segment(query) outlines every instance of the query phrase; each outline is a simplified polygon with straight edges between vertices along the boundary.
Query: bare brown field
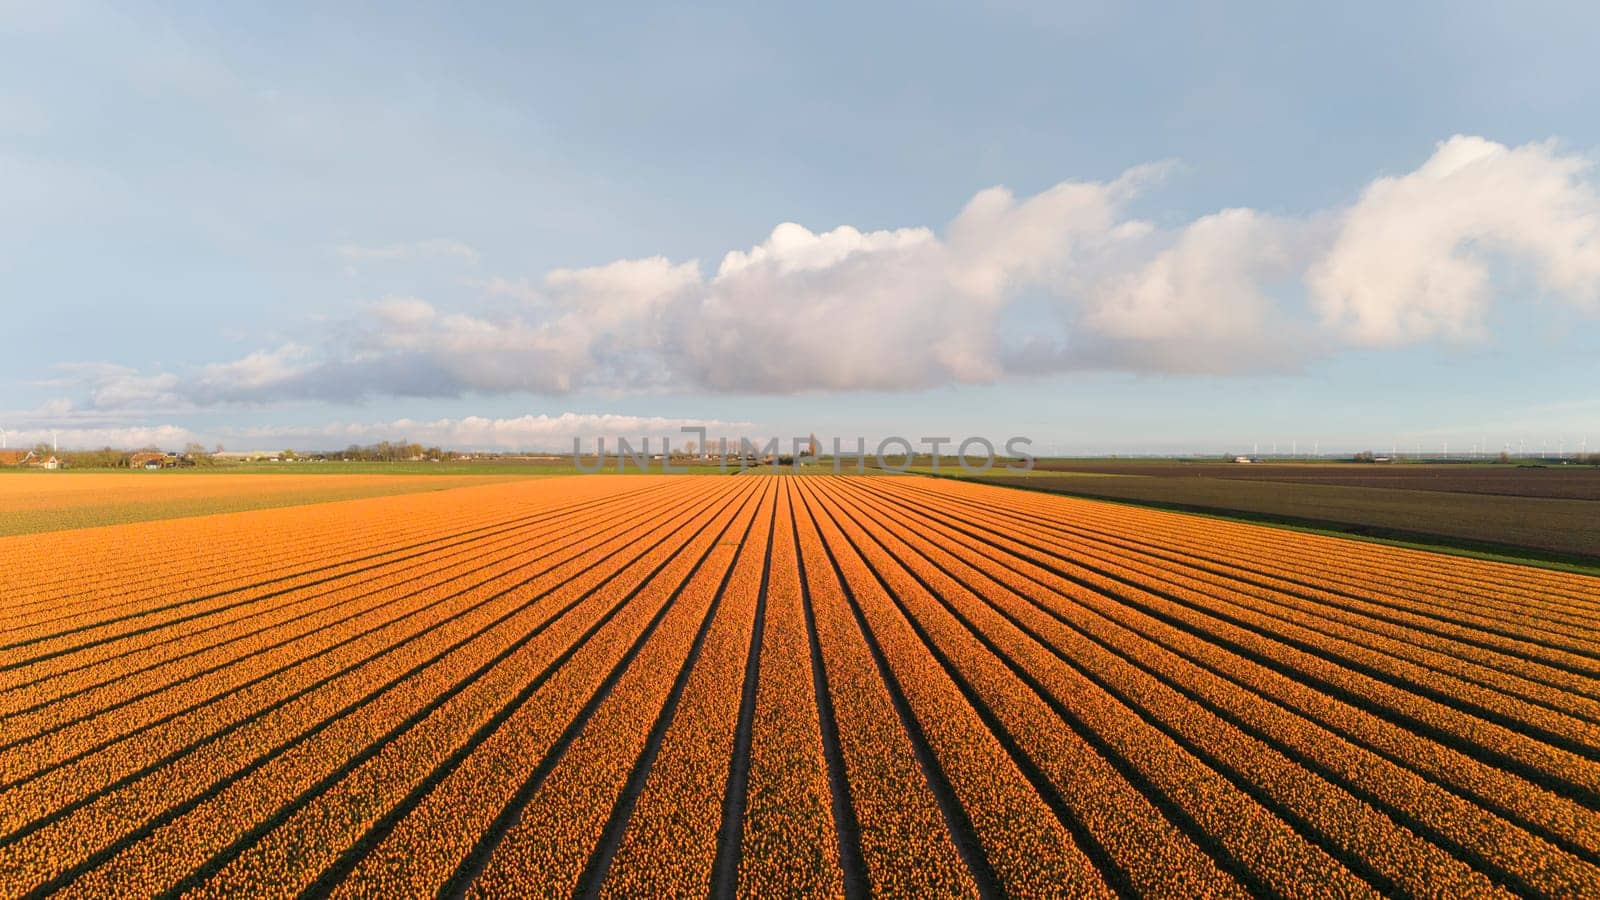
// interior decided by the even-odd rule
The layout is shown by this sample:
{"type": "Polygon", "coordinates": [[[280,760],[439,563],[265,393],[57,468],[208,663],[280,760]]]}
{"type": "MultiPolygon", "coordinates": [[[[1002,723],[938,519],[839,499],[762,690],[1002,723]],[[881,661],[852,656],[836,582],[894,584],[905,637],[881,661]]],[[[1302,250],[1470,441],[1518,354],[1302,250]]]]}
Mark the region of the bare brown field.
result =
{"type": "MultiPolygon", "coordinates": [[[[1166,463],[1124,465],[1116,473],[1041,469],[1020,473],[995,471],[972,478],[983,483],[1059,493],[1083,498],[1123,501],[1172,510],[1222,516],[1560,564],[1600,571],[1600,501],[1542,496],[1515,496],[1487,491],[1413,490],[1391,485],[1377,486],[1300,480],[1211,475],[1184,465],[1166,463]]],[[[1228,471],[1275,469],[1279,466],[1238,465],[1228,471]]]]}
{"type": "Polygon", "coordinates": [[[1569,896],[1600,896],[1600,579],[1033,492],[917,477],[702,478],[634,475],[537,479],[297,507],[0,538],[0,894],[7,896],[670,896],[1569,896]]]}
{"type": "Polygon", "coordinates": [[[1311,462],[1278,462],[1250,463],[1044,459],[1037,462],[1037,470],[1112,475],[1140,475],[1165,478],[1202,478],[1370,488],[1579,500],[1600,500],[1600,467],[1571,465],[1528,466],[1442,463],[1367,464],[1311,462]]]}

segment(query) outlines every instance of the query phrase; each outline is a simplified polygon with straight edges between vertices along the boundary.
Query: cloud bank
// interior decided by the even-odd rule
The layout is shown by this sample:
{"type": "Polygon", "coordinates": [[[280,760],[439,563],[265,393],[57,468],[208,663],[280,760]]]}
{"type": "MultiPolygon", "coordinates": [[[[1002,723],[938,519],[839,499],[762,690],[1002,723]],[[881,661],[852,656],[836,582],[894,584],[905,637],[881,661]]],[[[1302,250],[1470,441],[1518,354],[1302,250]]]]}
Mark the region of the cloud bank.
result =
{"type": "MultiPolygon", "coordinates": [[[[1073,371],[1249,373],[1295,369],[1308,359],[1350,347],[1395,347],[1423,341],[1483,341],[1505,279],[1530,278],[1539,297],[1593,312],[1600,306],[1600,208],[1591,161],[1544,142],[1512,148],[1475,136],[1443,140],[1414,172],[1372,180],[1347,207],[1291,216],[1233,207],[1168,227],[1130,215],[1130,203],[1165,177],[1166,165],[1140,166],[1106,182],[1065,182],[1026,198],[998,186],[977,193],[944,227],[864,231],[847,225],[818,233],[796,223],[780,223],[760,244],[727,252],[715,268],[655,256],[550,272],[538,280],[489,279],[478,286],[514,303],[498,313],[444,309],[417,296],[378,299],[311,340],[262,349],[235,360],[158,373],[91,365],[64,374],[90,409],[183,409],[238,404],[521,393],[557,395],[580,390],[769,393],[915,389],[1073,371]]],[[[436,241],[338,251],[352,262],[431,254],[477,259],[463,244],[436,241]]]]}
{"type": "Polygon", "coordinates": [[[222,434],[235,443],[252,448],[275,447],[282,443],[338,449],[352,443],[360,444],[384,440],[405,440],[459,449],[510,451],[536,450],[571,453],[573,439],[580,439],[588,449],[595,439],[604,437],[612,447],[618,437],[626,437],[636,449],[642,437],[650,436],[652,445],[659,449],[658,438],[669,438],[678,449],[691,439],[679,430],[683,428],[703,428],[712,439],[750,432],[759,427],[753,423],[710,419],[654,417],[567,412],[557,415],[526,415],[518,417],[494,418],[475,416],[421,420],[404,418],[385,422],[355,422],[314,426],[277,426],[226,429],[222,434]]]}
{"type": "Polygon", "coordinates": [[[1458,136],[1441,144],[1429,160],[1407,176],[1375,180],[1343,217],[1336,241],[1308,274],[1308,285],[1323,322],[1362,344],[1389,345],[1437,337],[1459,340],[1485,338],[1485,318],[1493,297],[1491,264],[1497,257],[1536,277],[1541,291],[1594,311],[1600,298],[1600,195],[1587,179],[1593,163],[1581,157],[1559,155],[1552,144],[1532,144],[1512,149],[1482,138],[1458,136]]]}
{"type": "Polygon", "coordinates": [[[55,430],[33,427],[5,432],[8,445],[17,449],[57,440],[62,450],[153,446],[172,449],[194,441],[209,447],[217,443],[236,450],[272,450],[285,448],[336,450],[351,444],[404,440],[462,450],[571,452],[573,439],[580,439],[587,450],[597,438],[604,438],[613,449],[617,438],[624,437],[637,449],[642,438],[650,437],[652,448],[659,449],[659,439],[668,438],[676,449],[693,439],[679,430],[683,428],[704,428],[710,440],[756,433],[760,427],[756,423],[713,419],[677,418],[565,412],[558,415],[529,415],[500,418],[474,416],[423,420],[405,418],[388,421],[195,429],[176,425],[142,426],[67,426],[55,430]]]}

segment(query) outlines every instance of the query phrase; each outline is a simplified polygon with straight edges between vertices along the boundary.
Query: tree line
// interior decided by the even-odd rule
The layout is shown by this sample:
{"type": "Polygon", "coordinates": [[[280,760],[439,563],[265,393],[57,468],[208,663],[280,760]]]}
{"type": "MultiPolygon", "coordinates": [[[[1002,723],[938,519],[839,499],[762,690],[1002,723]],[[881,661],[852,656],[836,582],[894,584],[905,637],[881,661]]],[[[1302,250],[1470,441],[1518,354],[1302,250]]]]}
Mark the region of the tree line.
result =
{"type": "MultiPolygon", "coordinates": [[[[280,459],[291,460],[314,458],[329,460],[371,462],[442,461],[459,458],[459,453],[404,440],[398,441],[382,441],[367,445],[351,445],[342,451],[310,453],[285,450],[275,455],[280,459]]],[[[166,455],[160,447],[148,446],[130,450],[108,446],[89,450],[53,450],[48,443],[38,443],[31,449],[39,460],[53,456],[69,468],[92,469],[131,468],[135,455],[152,453],[166,455]]],[[[219,443],[212,451],[197,443],[188,443],[181,452],[181,459],[196,466],[213,466],[217,464],[216,454],[225,452],[219,443]]]]}
{"type": "MultiPolygon", "coordinates": [[[[67,468],[130,468],[134,455],[149,453],[165,453],[160,448],[148,446],[130,450],[107,446],[99,449],[54,451],[48,443],[40,442],[32,448],[35,457],[42,460],[53,457],[65,464],[67,468]]],[[[185,445],[183,456],[198,466],[215,465],[215,459],[211,451],[196,442],[185,445]]],[[[217,453],[223,449],[218,444],[217,453]]]]}
{"type": "MultiPolygon", "coordinates": [[[[351,445],[344,450],[326,454],[322,454],[325,458],[349,461],[382,461],[386,462],[427,460],[438,461],[456,458],[457,454],[452,451],[447,451],[437,446],[424,446],[417,443],[403,441],[397,442],[382,441],[369,445],[351,445]]],[[[293,458],[293,451],[285,451],[287,458],[293,458]]]]}

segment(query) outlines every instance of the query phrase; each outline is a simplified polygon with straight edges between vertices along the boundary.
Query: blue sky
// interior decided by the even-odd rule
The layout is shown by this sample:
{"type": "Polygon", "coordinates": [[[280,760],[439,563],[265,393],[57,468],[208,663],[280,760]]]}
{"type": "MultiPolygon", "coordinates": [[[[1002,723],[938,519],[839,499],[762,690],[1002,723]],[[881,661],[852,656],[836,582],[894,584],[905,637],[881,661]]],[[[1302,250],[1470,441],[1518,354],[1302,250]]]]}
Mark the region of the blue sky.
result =
{"type": "Polygon", "coordinates": [[[827,5],[761,12],[740,4],[673,12],[625,5],[451,9],[434,5],[275,4],[270,8],[0,3],[0,423],[16,443],[57,428],[65,444],[220,442],[232,447],[324,446],[400,437],[501,448],[562,445],[573,434],[673,432],[683,420],[748,434],[1028,436],[1051,452],[1133,452],[1410,446],[1600,446],[1600,405],[1592,391],[1600,355],[1600,118],[1591,59],[1600,13],[1590,4],[1209,4],[1203,11],[1148,3],[827,5]]]}

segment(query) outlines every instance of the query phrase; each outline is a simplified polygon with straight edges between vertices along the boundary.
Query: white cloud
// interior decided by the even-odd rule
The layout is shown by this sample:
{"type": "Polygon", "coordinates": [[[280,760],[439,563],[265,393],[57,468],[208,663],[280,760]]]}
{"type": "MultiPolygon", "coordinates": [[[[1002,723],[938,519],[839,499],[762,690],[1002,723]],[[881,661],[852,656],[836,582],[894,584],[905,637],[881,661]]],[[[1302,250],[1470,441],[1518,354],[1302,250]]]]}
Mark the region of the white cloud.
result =
{"type": "Polygon", "coordinates": [[[1512,148],[1478,137],[1456,136],[1440,144],[1432,157],[1413,173],[1374,181],[1345,215],[1338,237],[1330,251],[1308,274],[1309,285],[1324,323],[1361,344],[1386,345],[1437,337],[1456,340],[1484,338],[1487,311],[1494,299],[1494,264],[1500,260],[1532,270],[1544,291],[1593,309],[1600,300],[1600,197],[1584,178],[1592,170],[1589,159],[1559,153],[1552,144],[1538,143],[1512,148]]]}
{"type": "Polygon", "coordinates": [[[573,439],[580,439],[588,449],[596,438],[604,437],[612,448],[616,439],[624,436],[637,449],[642,438],[649,437],[653,447],[659,448],[661,439],[666,438],[679,449],[695,437],[681,433],[680,428],[704,428],[711,440],[751,433],[759,427],[753,423],[709,419],[653,417],[565,412],[554,416],[545,414],[500,418],[474,416],[428,420],[400,419],[384,422],[331,423],[319,426],[280,426],[224,429],[218,432],[231,446],[239,445],[241,449],[273,449],[289,443],[299,448],[340,449],[351,443],[368,443],[384,440],[406,440],[449,448],[506,451],[571,452],[573,439]]]}
{"type": "Polygon", "coordinates": [[[102,370],[94,376],[95,384],[89,395],[91,407],[105,409],[136,407],[179,405],[185,402],[180,390],[182,386],[180,377],[171,373],[142,374],[132,369],[121,368],[102,370]]]}
{"type": "Polygon", "coordinates": [[[166,449],[180,449],[186,444],[201,439],[196,432],[181,426],[167,424],[152,426],[99,427],[70,427],[53,430],[46,428],[33,428],[8,431],[6,435],[8,446],[12,448],[27,448],[40,444],[50,445],[54,440],[62,451],[107,448],[127,449],[151,446],[166,449]]]}
{"type": "MultiPolygon", "coordinates": [[[[476,282],[487,294],[511,300],[491,312],[452,311],[415,297],[382,298],[315,339],[184,372],[145,373],[116,367],[69,372],[92,409],[170,408],[295,400],[351,401],[374,395],[448,397],[476,393],[675,390],[755,393],[913,389],[1084,369],[1158,373],[1286,371],[1342,346],[1481,337],[1499,278],[1530,270],[1545,292],[1588,308],[1600,307],[1600,209],[1588,161],[1543,143],[1510,148],[1480,138],[1454,137],[1411,174],[1374,180],[1349,208],[1291,216],[1237,207],[1166,226],[1130,215],[1129,202],[1172,168],[1169,164],[1136,167],[1106,182],[1063,182],[1026,198],[998,186],[976,193],[942,231],[924,227],[872,230],[843,226],[820,232],[786,221],[753,247],[728,251],[708,276],[697,262],[653,257],[551,271],[542,278],[476,282]]],[[[396,259],[427,253],[476,258],[471,249],[450,240],[340,251],[349,259],[396,259]]]]}
{"type": "Polygon", "coordinates": [[[205,366],[199,380],[201,384],[208,387],[216,394],[222,396],[233,390],[255,391],[282,383],[303,372],[304,362],[312,354],[308,347],[291,343],[270,351],[256,351],[236,361],[205,366]]]}
{"type": "Polygon", "coordinates": [[[1272,303],[1261,288],[1270,280],[1288,274],[1291,262],[1284,223],[1247,209],[1232,209],[1200,218],[1186,227],[1172,244],[1136,270],[1107,278],[1092,290],[1081,321],[1094,331],[1125,340],[1149,340],[1230,338],[1253,333],[1265,323],[1272,303]]]}
{"type": "Polygon", "coordinates": [[[811,389],[899,389],[937,382],[988,380],[997,374],[990,366],[988,309],[966,302],[942,275],[949,259],[946,247],[924,228],[862,233],[850,227],[818,234],[788,223],[750,251],[730,253],[691,309],[681,315],[679,372],[692,381],[714,389],[757,392],[782,392],[811,389]]]}
{"type": "Polygon", "coordinates": [[[175,425],[66,425],[58,428],[34,427],[7,430],[5,435],[8,446],[20,449],[57,440],[62,450],[94,449],[107,446],[124,449],[150,446],[176,450],[193,441],[209,447],[219,442],[235,450],[272,450],[285,448],[335,450],[349,445],[404,440],[454,449],[500,451],[570,452],[575,438],[591,449],[596,438],[605,438],[610,449],[619,437],[627,438],[635,449],[646,436],[655,450],[667,438],[676,449],[695,437],[681,432],[682,428],[704,428],[710,440],[725,436],[735,443],[740,435],[754,435],[760,428],[756,423],[695,418],[647,417],[614,414],[565,412],[558,415],[529,415],[499,418],[474,416],[423,420],[405,418],[376,422],[336,422],[317,425],[286,425],[218,428],[201,430],[175,425]]]}
{"type": "Polygon", "coordinates": [[[1172,167],[1165,163],[1134,167],[1110,183],[1064,182],[1019,203],[1008,188],[998,187],[982,190],[970,200],[949,227],[947,237],[950,250],[949,279],[963,294],[999,303],[1013,291],[1041,282],[1071,282],[1080,266],[1091,266],[1114,253],[1119,244],[1144,237],[1154,229],[1149,223],[1122,218],[1122,207],[1144,187],[1160,178],[1172,167]]]}
{"type": "Polygon", "coordinates": [[[695,261],[676,263],[661,257],[616,261],[602,266],[554,270],[537,282],[497,278],[477,283],[489,293],[519,300],[517,307],[497,315],[446,312],[416,298],[391,298],[367,306],[365,316],[341,326],[339,349],[292,378],[259,385],[262,399],[305,398],[350,399],[371,394],[450,396],[476,391],[558,393],[581,389],[626,390],[676,389],[776,393],[806,390],[911,389],[932,384],[989,382],[1007,375],[995,322],[1020,290],[1052,292],[1068,308],[1080,301],[1071,294],[1109,268],[1139,262],[1120,248],[1141,246],[1156,229],[1121,213],[1128,200],[1166,167],[1138,167],[1109,183],[1067,182],[1021,200],[1003,188],[982,191],[953,220],[943,237],[926,227],[865,231],[847,225],[819,233],[785,222],[753,248],[728,251],[709,278],[695,261]]]}
{"type": "Polygon", "coordinates": [[[1317,351],[1302,314],[1279,298],[1293,291],[1293,281],[1307,262],[1315,230],[1302,222],[1278,218],[1247,209],[1230,209],[1195,220],[1174,234],[1154,229],[1124,236],[1113,261],[1102,262],[1097,272],[1087,268],[1063,319],[1055,328],[1029,328],[1005,349],[1007,370],[1037,373],[1078,370],[1224,374],[1299,370],[1317,351]]]}
{"type": "Polygon", "coordinates": [[[798,224],[787,222],[777,226],[766,241],[747,252],[735,250],[726,254],[716,274],[719,279],[736,277],[742,271],[763,266],[770,266],[783,275],[827,269],[838,266],[848,259],[863,254],[891,252],[919,247],[935,241],[933,234],[926,229],[916,228],[863,233],[849,225],[818,235],[798,224]]]}

